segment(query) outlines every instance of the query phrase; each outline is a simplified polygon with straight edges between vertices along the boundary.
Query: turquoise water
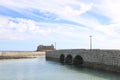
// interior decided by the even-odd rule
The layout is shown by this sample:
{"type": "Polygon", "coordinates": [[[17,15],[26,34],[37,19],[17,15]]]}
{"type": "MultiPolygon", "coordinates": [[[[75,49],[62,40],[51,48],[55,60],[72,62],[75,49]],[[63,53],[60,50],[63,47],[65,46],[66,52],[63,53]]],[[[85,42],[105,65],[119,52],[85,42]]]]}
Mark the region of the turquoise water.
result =
{"type": "Polygon", "coordinates": [[[20,59],[4,60],[0,60],[0,80],[120,80],[120,78],[119,74],[105,72],[103,71],[96,70],[84,68],[80,68],[80,67],[78,68],[74,66],[67,65],[63,65],[59,63],[50,61],[46,61],[44,57],[44,56],[41,57],[33,59],[20,59]]]}

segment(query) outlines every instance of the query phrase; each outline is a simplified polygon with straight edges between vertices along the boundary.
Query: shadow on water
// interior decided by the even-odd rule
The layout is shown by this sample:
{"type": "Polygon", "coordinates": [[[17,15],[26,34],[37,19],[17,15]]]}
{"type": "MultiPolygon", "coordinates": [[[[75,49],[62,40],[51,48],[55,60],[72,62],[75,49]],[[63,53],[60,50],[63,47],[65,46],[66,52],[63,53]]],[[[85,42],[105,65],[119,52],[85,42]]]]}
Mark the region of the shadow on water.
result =
{"type": "Polygon", "coordinates": [[[69,65],[61,64],[59,65],[63,65],[68,68],[77,72],[83,73],[84,74],[88,74],[88,75],[100,77],[105,79],[106,80],[106,79],[109,80],[120,80],[120,75],[119,77],[120,73],[118,73],[106,71],[95,69],[88,68],[81,66],[69,65]]]}
{"type": "Polygon", "coordinates": [[[120,73],[109,72],[107,71],[100,70],[88,68],[80,66],[70,65],[68,65],[61,63],[49,61],[50,62],[51,62],[60,66],[63,66],[67,68],[76,72],[76,73],[80,73],[93,76],[98,76],[96,77],[102,78],[106,80],[120,80],[120,75],[119,77],[120,73]]]}

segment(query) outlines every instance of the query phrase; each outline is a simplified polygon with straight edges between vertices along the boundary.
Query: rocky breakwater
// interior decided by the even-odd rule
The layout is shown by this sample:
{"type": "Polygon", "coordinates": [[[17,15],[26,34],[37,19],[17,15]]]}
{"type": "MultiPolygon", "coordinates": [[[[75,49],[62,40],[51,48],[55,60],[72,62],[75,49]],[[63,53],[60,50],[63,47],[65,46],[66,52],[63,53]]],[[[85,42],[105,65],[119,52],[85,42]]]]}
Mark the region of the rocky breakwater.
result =
{"type": "Polygon", "coordinates": [[[28,58],[34,58],[38,57],[42,55],[45,55],[45,52],[0,52],[0,59],[15,59],[28,58]]]}

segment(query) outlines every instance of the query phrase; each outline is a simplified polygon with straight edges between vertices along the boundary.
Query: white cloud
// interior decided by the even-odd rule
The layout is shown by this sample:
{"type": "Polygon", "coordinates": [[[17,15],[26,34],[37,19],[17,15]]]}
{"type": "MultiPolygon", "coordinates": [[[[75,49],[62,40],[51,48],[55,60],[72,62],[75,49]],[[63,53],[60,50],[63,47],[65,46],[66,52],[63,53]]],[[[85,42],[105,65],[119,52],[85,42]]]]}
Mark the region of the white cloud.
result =
{"type": "Polygon", "coordinates": [[[63,9],[60,10],[58,13],[58,14],[61,18],[66,19],[69,18],[70,20],[72,20],[72,17],[79,17],[81,14],[85,13],[91,9],[93,4],[91,3],[90,4],[85,4],[85,3],[79,3],[79,5],[77,5],[80,8],[77,10],[77,9],[72,8],[71,6],[64,6],[63,9]],[[70,18],[71,18],[71,19],[70,18]]]}
{"type": "Polygon", "coordinates": [[[69,21],[78,23],[83,25],[85,26],[79,26],[72,24],[66,23],[62,23],[42,22],[37,22],[33,20],[21,18],[4,17],[0,16],[0,39],[30,39],[43,38],[48,37],[49,39],[54,38],[54,35],[59,35],[60,37],[60,39],[64,37],[70,40],[71,39],[75,40],[77,39],[79,40],[88,42],[89,38],[89,35],[93,35],[95,41],[94,42],[97,48],[104,45],[105,44],[102,45],[101,43],[106,43],[105,47],[110,48],[119,48],[120,46],[113,45],[115,44],[119,44],[119,40],[120,40],[119,36],[120,32],[119,33],[120,27],[120,11],[118,10],[120,6],[120,1],[118,0],[103,0],[105,1],[97,0],[100,2],[95,1],[91,2],[86,2],[78,0],[34,0],[0,0],[0,5],[4,6],[22,14],[26,14],[28,15],[40,17],[39,15],[33,13],[32,10],[35,10],[33,9],[43,12],[49,12],[54,14],[57,15],[56,21],[58,19],[69,20],[69,21]],[[99,21],[99,17],[95,16],[82,16],[88,12],[89,11],[101,14],[102,15],[109,18],[111,22],[108,24],[104,25],[99,21]]]}
{"type": "MultiPolygon", "coordinates": [[[[54,0],[49,0],[51,1],[47,0],[29,0],[31,1],[27,0],[22,0],[18,1],[14,0],[7,1],[9,0],[1,0],[0,3],[1,3],[0,5],[4,6],[16,11],[21,13],[22,14],[26,13],[25,9],[26,10],[31,10],[33,9],[45,12],[55,13],[53,14],[59,15],[57,16],[63,19],[67,19],[68,17],[72,18],[70,19],[71,21],[73,16],[78,17],[82,14],[88,11],[92,8],[93,3],[84,3],[80,1],[76,0],[71,1],[67,0],[56,0],[58,1],[54,0]],[[78,7],[79,9],[74,8],[74,7],[78,7]]],[[[29,13],[28,15],[30,14],[34,15],[35,14],[29,13]]]]}
{"type": "MultiPolygon", "coordinates": [[[[64,30],[64,28],[63,27],[59,28],[58,29],[59,25],[60,24],[55,24],[49,23],[47,24],[43,22],[44,23],[40,22],[37,22],[30,20],[23,19],[19,18],[15,19],[17,18],[11,18],[2,17],[2,20],[5,20],[0,22],[1,25],[0,26],[1,33],[0,31],[0,38],[3,39],[1,38],[5,39],[3,38],[12,39],[19,39],[17,40],[21,39],[22,35],[23,37],[23,39],[35,37],[33,36],[38,35],[44,36],[44,37],[49,35],[51,33],[57,33],[62,34],[66,35],[64,34],[69,34],[70,33],[65,33],[64,30]],[[62,30],[64,32],[59,32],[62,30]],[[13,21],[16,20],[16,22],[13,21]],[[51,26],[53,27],[48,27],[51,26]],[[30,36],[32,37],[29,37],[30,36]]],[[[68,31],[66,32],[70,31],[66,29],[68,31]]]]}
{"type": "Polygon", "coordinates": [[[101,1],[101,2],[96,4],[96,6],[95,6],[98,12],[99,13],[100,13],[106,16],[112,20],[114,24],[115,23],[120,21],[120,13],[119,9],[120,5],[120,0],[103,0],[105,1],[101,1]]]}

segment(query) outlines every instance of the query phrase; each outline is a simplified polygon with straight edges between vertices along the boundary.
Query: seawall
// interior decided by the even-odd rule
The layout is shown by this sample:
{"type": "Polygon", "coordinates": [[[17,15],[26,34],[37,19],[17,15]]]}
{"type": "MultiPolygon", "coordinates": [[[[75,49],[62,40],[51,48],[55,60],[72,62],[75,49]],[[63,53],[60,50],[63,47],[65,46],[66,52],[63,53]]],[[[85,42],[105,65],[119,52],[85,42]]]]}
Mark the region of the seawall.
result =
{"type": "Polygon", "coordinates": [[[45,52],[29,52],[23,51],[21,52],[17,51],[19,52],[15,51],[17,52],[0,52],[0,59],[13,59],[26,58],[33,58],[43,55],[45,55],[45,52]]]}
{"type": "Polygon", "coordinates": [[[110,71],[120,72],[120,50],[102,50],[96,49],[92,50],[86,49],[65,49],[67,50],[63,50],[47,51],[46,54],[46,59],[55,60],[55,61],[59,61],[63,60],[63,62],[70,62],[71,60],[71,63],[78,63],[82,66],[87,67],[98,69],[110,71]],[[81,57],[79,58],[77,60],[77,57],[81,57]]]}

